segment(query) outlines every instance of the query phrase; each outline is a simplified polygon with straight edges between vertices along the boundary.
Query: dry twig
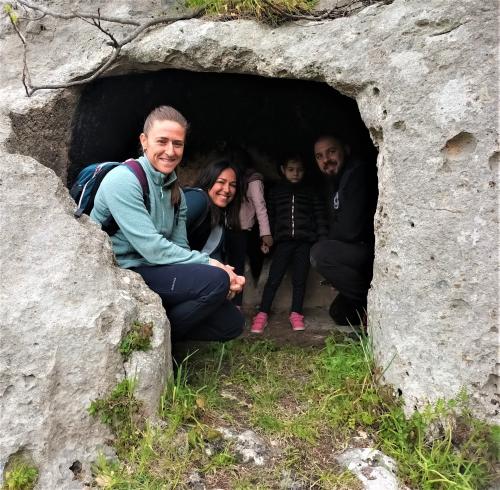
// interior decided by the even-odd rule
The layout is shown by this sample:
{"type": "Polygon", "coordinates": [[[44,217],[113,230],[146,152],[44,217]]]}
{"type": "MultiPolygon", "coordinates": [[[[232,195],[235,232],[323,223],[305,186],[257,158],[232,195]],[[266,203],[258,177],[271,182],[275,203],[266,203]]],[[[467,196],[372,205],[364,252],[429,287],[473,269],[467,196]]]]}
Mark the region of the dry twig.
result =
{"type": "Polygon", "coordinates": [[[28,97],[39,90],[45,90],[67,88],[88,83],[94,80],[108,70],[117,59],[123,47],[137,38],[148,29],[159,24],[170,24],[179,21],[198,17],[204,13],[204,8],[188,14],[176,16],[164,16],[141,23],[134,20],[116,17],[102,16],[98,10],[97,14],[74,12],[68,14],[57,12],[24,0],[17,0],[17,3],[27,9],[41,13],[42,17],[47,16],[63,19],[79,19],[94,26],[111,39],[107,44],[112,47],[112,51],[99,66],[89,72],[80,79],[68,82],[39,85],[32,84],[27,61],[28,42],[20,30],[13,15],[8,14],[12,24],[23,45],[23,71],[22,82],[28,97]],[[103,27],[101,22],[106,22],[136,26],[133,32],[119,42],[113,33],[103,27]]]}
{"type": "MultiPolygon", "coordinates": [[[[101,15],[100,9],[95,13],[73,11],[69,13],[59,12],[31,2],[27,0],[15,0],[26,12],[36,12],[38,16],[18,17],[10,11],[6,11],[15,30],[23,45],[23,69],[22,82],[28,97],[39,90],[46,90],[67,88],[88,83],[96,79],[110,68],[119,56],[122,48],[137,38],[149,28],[162,24],[169,24],[198,17],[205,13],[205,8],[201,8],[191,13],[178,16],[166,16],[142,22],[128,18],[101,15]],[[113,49],[98,66],[77,80],[65,82],[40,85],[32,84],[27,61],[28,41],[19,28],[17,21],[19,19],[34,21],[42,19],[47,16],[64,20],[79,19],[94,26],[110,39],[107,44],[113,49]],[[133,26],[135,27],[131,34],[119,41],[113,33],[102,26],[102,22],[133,26]]],[[[365,6],[377,3],[391,3],[393,0],[353,0],[341,7],[335,7],[331,10],[309,14],[299,12],[288,12],[273,0],[263,0],[264,4],[280,19],[294,21],[298,20],[319,21],[346,16],[358,11],[365,6]],[[362,4],[356,8],[355,4],[362,4]]]]}

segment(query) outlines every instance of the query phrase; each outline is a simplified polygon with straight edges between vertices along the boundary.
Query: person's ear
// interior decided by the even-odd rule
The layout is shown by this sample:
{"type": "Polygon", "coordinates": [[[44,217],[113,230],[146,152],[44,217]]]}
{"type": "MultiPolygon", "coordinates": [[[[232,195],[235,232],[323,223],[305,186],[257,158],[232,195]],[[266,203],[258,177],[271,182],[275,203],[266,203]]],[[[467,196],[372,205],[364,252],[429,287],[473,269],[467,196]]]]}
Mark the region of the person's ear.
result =
{"type": "Polygon", "coordinates": [[[146,137],[145,133],[141,133],[140,136],[140,141],[143,151],[146,151],[147,147],[147,135],[146,137]]]}

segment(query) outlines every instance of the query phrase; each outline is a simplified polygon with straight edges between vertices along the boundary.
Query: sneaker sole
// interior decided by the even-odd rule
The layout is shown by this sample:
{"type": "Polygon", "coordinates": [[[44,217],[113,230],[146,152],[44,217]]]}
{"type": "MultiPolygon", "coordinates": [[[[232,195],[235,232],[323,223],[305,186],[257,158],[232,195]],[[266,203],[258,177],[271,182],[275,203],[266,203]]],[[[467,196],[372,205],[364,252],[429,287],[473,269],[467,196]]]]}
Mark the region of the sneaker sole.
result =
{"type": "Polygon", "coordinates": [[[263,328],[258,330],[250,329],[250,333],[257,334],[262,334],[267,326],[267,323],[262,327],[263,328]]]}

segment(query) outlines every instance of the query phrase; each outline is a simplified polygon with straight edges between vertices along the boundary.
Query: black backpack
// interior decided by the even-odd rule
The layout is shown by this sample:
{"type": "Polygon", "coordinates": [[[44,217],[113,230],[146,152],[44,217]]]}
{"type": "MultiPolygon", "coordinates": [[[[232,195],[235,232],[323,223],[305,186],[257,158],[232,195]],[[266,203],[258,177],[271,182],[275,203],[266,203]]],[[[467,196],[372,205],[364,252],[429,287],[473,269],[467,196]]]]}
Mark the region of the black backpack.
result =
{"type": "MultiPolygon", "coordinates": [[[[148,181],[144,170],[140,163],[132,158],[124,162],[108,162],[88,165],[80,171],[75,182],[70,191],[70,194],[77,204],[77,208],[74,214],[78,219],[83,213],[89,215],[94,206],[94,202],[97,191],[104,177],[112,170],[120,165],[124,165],[132,171],[137,178],[141,186],[143,192],[144,202],[147,210],[150,211],[150,202],[148,181]]],[[[102,229],[110,236],[115,234],[119,228],[114,218],[110,215],[102,224],[102,229]]]]}

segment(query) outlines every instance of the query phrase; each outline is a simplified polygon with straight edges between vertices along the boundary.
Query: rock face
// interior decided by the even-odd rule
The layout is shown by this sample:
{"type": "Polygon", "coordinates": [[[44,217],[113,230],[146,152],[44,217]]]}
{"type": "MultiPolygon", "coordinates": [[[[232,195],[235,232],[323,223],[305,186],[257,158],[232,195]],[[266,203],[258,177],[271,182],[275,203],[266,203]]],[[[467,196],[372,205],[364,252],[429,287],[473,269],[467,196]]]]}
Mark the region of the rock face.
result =
{"type": "MultiPolygon", "coordinates": [[[[180,68],[195,71],[227,72],[320,81],[357,100],[362,117],[378,149],[379,200],[376,218],[376,251],[373,282],[369,298],[370,333],[379,365],[385,369],[385,380],[401,391],[409,409],[441,397],[452,398],[464,387],[470,394],[478,416],[498,421],[498,237],[497,188],[499,149],[496,139],[497,77],[496,5],[493,0],[470,0],[460,3],[449,0],[430,0],[423,5],[419,0],[396,0],[389,5],[375,4],[351,17],[317,23],[292,23],[273,29],[248,21],[218,23],[201,20],[184,21],[150,31],[125,48],[111,73],[180,68]]],[[[14,357],[26,367],[39,331],[52,346],[61,341],[53,332],[75,332],[68,325],[105,330],[115,346],[125,319],[133,319],[134,300],[123,298],[147,294],[130,275],[113,270],[106,240],[91,227],[72,223],[61,186],[54,198],[54,178],[28,158],[1,157],[2,176],[13,184],[2,184],[3,205],[22,213],[32,208],[24,233],[20,231],[20,221],[3,212],[2,219],[8,240],[2,244],[4,285],[19,303],[11,303],[2,332],[20,336],[15,348],[2,346],[2,362],[11,367],[14,357]],[[106,299],[69,294],[71,290],[90,291],[87,281],[106,299]],[[106,252],[91,254],[92,260],[79,260],[82,245],[106,252]],[[15,183],[9,162],[26,175],[15,183]],[[37,290],[40,304],[30,301],[37,290]],[[39,185],[52,178],[52,187],[39,185]],[[18,347],[29,343],[26,353],[18,347]]],[[[65,96],[65,118],[73,112],[79,91],[39,92],[28,100],[20,83],[22,54],[16,35],[4,19],[0,32],[0,48],[11,60],[2,69],[0,91],[0,148],[50,161],[67,150],[67,134],[57,128],[65,128],[34,115],[65,96]],[[27,145],[22,134],[35,139],[27,145]],[[37,140],[40,128],[44,128],[43,139],[37,140]]],[[[76,20],[66,22],[46,18],[43,30],[31,26],[29,59],[32,77],[37,83],[75,79],[101,63],[109,48],[93,27],[76,20]]],[[[153,2],[78,2],[50,1],[51,8],[92,10],[101,5],[103,13],[148,18],[153,2]]],[[[52,404],[31,414],[30,427],[13,431],[13,413],[2,410],[2,424],[8,425],[7,450],[15,450],[29,430],[53,431],[70,440],[62,425],[40,423],[55,408],[52,404]]],[[[119,362],[108,356],[92,373],[93,384],[84,405],[99,391],[114,384],[119,362]],[[102,369],[108,377],[95,374],[102,369]]],[[[72,370],[47,361],[38,373],[53,390],[72,370]]],[[[78,342],[91,352],[96,335],[88,335],[89,342],[78,342]]],[[[64,166],[55,161],[49,165],[63,177],[64,166]]],[[[54,349],[52,359],[58,359],[64,349],[54,349]]],[[[89,437],[99,431],[89,422],[89,437]]],[[[15,414],[30,412],[27,406],[15,414]]],[[[154,314],[161,315],[158,302],[154,314]]]]}
{"type": "Polygon", "coordinates": [[[137,378],[136,397],[142,400],[145,413],[154,416],[168,374],[171,370],[169,327],[159,298],[145,286],[140,276],[114,267],[110,243],[98,229],[85,218],[77,222],[72,215],[72,207],[66,190],[53,172],[30,158],[2,154],[1,200],[0,205],[2,239],[0,247],[1,292],[0,369],[0,474],[12,453],[26,453],[35,463],[40,471],[39,488],[82,488],[69,467],[83,466],[80,476],[84,481],[89,475],[89,465],[100,451],[109,452],[105,443],[111,436],[102,424],[86,412],[92,400],[105,397],[123,377],[137,378]],[[117,346],[133,321],[152,322],[154,329],[151,350],[133,354],[125,367],[117,346]]]}

